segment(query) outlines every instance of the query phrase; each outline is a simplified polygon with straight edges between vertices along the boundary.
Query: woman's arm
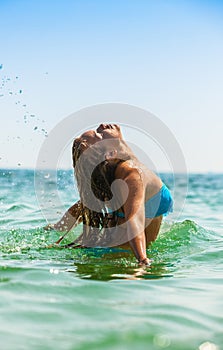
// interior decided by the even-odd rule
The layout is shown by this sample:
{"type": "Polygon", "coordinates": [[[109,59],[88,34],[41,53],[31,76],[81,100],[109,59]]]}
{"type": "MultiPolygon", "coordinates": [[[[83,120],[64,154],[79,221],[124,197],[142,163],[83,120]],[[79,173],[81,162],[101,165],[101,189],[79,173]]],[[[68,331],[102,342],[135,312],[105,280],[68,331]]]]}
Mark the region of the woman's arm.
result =
{"type": "Polygon", "coordinates": [[[61,232],[67,232],[67,233],[76,225],[80,223],[82,219],[81,212],[81,205],[80,201],[78,201],[67,210],[63,216],[58,222],[54,224],[49,224],[43,228],[47,230],[54,229],[61,232]]]}
{"type": "MultiPolygon", "coordinates": [[[[130,167],[125,161],[117,167],[116,173],[116,177],[125,181],[128,189],[128,194],[127,199],[123,205],[123,209],[125,217],[125,223],[127,231],[127,238],[130,246],[135,256],[140,264],[149,264],[149,259],[147,258],[146,249],[145,224],[145,210],[144,205],[145,189],[143,182],[142,177],[138,169],[130,167]]],[[[123,198],[126,197],[124,191],[125,191],[124,186],[120,186],[120,193],[123,198]]]]}

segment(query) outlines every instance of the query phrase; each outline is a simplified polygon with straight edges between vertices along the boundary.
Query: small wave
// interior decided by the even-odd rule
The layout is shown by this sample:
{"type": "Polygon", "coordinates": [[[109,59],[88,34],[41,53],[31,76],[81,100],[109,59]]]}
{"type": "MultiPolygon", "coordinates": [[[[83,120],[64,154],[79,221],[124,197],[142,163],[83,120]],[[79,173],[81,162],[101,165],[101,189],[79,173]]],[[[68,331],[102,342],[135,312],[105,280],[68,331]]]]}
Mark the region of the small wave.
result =
{"type": "MultiPolygon", "coordinates": [[[[215,232],[202,227],[190,220],[185,220],[185,221],[172,224],[173,225],[165,225],[162,227],[160,235],[157,240],[153,242],[147,254],[154,260],[156,264],[165,264],[167,267],[172,261],[173,265],[169,270],[177,271],[181,265],[184,265],[184,270],[190,273],[194,267],[190,263],[195,260],[198,262],[196,268],[206,260],[216,257],[216,254],[209,254],[210,251],[219,251],[219,244],[222,244],[223,240],[219,234],[215,232]]],[[[210,262],[210,267],[214,261],[214,260],[210,262]]]]}
{"type": "Polygon", "coordinates": [[[190,243],[192,238],[196,238],[197,240],[206,241],[218,239],[220,239],[220,235],[216,232],[210,230],[199,225],[195,222],[191,220],[183,220],[185,221],[175,223],[173,224],[164,224],[162,228],[161,229],[161,233],[160,235],[161,239],[165,241],[165,239],[180,242],[186,243],[190,243]]]}
{"type": "Polygon", "coordinates": [[[15,203],[17,204],[13,204],[9,206],[6,210],[6,212],[9,212],[21,210],[33,210],[33,207],[31,205],[23,204],[19,204],[15,203]]]}

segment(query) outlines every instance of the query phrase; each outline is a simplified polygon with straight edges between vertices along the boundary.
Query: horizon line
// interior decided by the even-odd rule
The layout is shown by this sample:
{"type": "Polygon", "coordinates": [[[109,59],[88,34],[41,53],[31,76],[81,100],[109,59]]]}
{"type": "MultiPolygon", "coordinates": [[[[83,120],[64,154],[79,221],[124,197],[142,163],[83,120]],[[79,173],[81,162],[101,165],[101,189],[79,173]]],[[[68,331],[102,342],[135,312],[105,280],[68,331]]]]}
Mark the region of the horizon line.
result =
{"type": "MultiPolygon", "coordinates": [[[[73,168],[71,167],[63,167],[55,169],[51,168],[42,168],[26,167],[22,167],[19,166],[15,167],[0,167],[0,171],[18,171],[37,171],[73,171],[73,168]]],[[[216,174],[223,175],[223,169],[222,171],[212,170],[195,170],[184,172],[180,171],[176,171],[172,172],[172,171],[165,169],[161,169],[163,170],[159,170],[158,173],[165,173],[186,174],[184,173],[191,174],[216,174]]],[[[157,171],[150,169],[151,170],[157,173],[157,171]]]]}

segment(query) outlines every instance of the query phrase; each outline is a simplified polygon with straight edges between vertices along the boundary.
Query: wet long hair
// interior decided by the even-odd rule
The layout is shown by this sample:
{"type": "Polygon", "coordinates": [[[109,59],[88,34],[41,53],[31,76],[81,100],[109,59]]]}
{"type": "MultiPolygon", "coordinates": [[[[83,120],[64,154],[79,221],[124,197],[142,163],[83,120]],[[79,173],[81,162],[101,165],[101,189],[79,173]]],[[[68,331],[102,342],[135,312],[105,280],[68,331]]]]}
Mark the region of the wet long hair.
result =
{"type": "MultiPolygon", "coordinates": [[[[79,221],[83,221],[83,233],[75,241],[76,244],[80,244],[87,247],[104,246],[108,246],[111,240],[109,228],[111,228],[117,225],[118,216],[116,215],[116,211],[108,211],[106,204],[109,201],[114,197],[111,188],[112,183],[115,179],[115,172],[118,165],[126,159],[116,159],[112,161],[103,159],[102,155],[103,151],[100,146],[100,142],[92,146],[88,145],[87,141],[80,138],[76,138],[73,143],[72,150],[72,155],[74,172],[80,197],[79,208],[80,206],[79,217],[80,215],[79,221]]],[[[116,208],[119,208],[119,204],[116,202],[116,208]]],[[[129,156],[126,157],[128,160],[129,156]]]]}

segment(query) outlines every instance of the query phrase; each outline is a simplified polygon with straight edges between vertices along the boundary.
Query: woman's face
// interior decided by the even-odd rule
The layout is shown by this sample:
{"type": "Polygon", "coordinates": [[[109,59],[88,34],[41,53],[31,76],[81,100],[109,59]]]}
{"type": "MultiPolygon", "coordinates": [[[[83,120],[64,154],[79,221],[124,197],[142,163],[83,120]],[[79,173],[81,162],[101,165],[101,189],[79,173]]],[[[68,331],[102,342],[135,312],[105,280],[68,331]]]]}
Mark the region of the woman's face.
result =
{"type": "Polygon", "coordinates": [[[120,126],[116,124],[100,124],[98,128],[97,127],[97,132],[101,134],[102,135],[102,139],[106,139],[117,138],[122,139],[122,135],[121,133],[120,126]]]}
{"type": "Polygon", "coordinates": [[[118,139],[116,138],[122,139],[122,135],[119,126],[115,124],[100,124],[100,126],[96,130],[90,130],[83,133],[80,137],[81,141],[86,141],[89,146],[93,145],[94,144],[99,141],[109,139],[118,139]]]}
{"type": "Polygon", "coordinates": [[[94,130],[90,130],[85,132],[80,136],[81,141],[86,141],[88,145],[92,145],[101,140],[102,140],[102,135],[96,131],[94,130]]]}

